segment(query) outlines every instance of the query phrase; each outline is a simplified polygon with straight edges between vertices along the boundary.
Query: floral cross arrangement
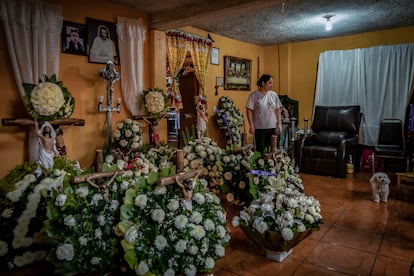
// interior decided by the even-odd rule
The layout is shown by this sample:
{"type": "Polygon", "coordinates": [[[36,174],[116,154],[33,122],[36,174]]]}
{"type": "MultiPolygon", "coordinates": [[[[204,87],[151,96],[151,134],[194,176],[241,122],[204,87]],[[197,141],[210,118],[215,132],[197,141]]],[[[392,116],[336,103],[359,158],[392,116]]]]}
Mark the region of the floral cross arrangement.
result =
{"type": "Polygon", "coordinates": [[[61,118],[68,118],[74,111],[75,100],[74,99],[66,87],[64,87],[62,82],[57,80],[56,75],[53,75],[49,77],[45,75],[44,80],[40,80],[38,85],[24,83],[23,86],[25,90],[25,95],[23,99],[26,109],[32,118],[39,121],[49,121],[61,118]]]}
{"type": "Polygon", "coordinates": [[[161,114],[167,110],[168,96],[163,90],[157,87],[156,88],[152,88],[148,90],[144,90],[143,93],[142,97],[144,105],[145,110],[148,116],[154,119],[158,119],[163,116],[161,114]]]}
{"type": "Polygon", "coordinates": [[[123,235],[122,246],[125,252],[124,258],[137,275],[194,275],[198,272],[211,272],[215,266],[215,261],[225,255],[225,246],[229,243],[230,237],[225,226],[226,222],[219,198],[215,195],[207,192],[198,181],[193,190],[191,209],[187,208],[187,203],[175,185],[163,186],[158,186],[152,191],[148,193],[142,193],[132,187],[127,192],[124,204],[121,208],[121,221],[117,227],[123,235]]]}
{"type": "Polygon", "coordinates": [[[242,141],[241,136],[241,127],[244,126],[244,118],[242,113],[236,107],[234,103],[230,98],[226,96],[222,96],[219,100],[219,107],[214,112],[219,129],[223,129],[226,131],[226,135],[230,137],[228,143],[238,145],[240,146],[242,141]]]}

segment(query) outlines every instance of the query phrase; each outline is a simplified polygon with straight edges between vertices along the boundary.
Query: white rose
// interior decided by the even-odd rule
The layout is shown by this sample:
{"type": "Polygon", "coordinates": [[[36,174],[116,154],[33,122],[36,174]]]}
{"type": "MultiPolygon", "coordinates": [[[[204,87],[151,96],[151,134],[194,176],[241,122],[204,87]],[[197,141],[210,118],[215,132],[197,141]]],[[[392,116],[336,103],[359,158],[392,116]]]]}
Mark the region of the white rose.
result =
{"type": "Polygon", "coordinates": [[[63,260],[72,261],[74,254],[74,249],[72,244],[60,244],[57,248],[56,252],[56,256],[58,260],[63,260]]]}

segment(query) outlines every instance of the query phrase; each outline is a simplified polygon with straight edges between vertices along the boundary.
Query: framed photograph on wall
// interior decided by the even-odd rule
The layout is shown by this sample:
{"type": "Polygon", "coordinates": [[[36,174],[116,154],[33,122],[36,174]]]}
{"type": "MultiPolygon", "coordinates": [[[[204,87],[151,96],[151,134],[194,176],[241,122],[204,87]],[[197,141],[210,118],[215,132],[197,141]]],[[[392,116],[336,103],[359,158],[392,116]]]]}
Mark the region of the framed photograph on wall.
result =
{"type": "Polygon", "coordinates": [[[120,64],[119,54],[118,41],[116,30],[116,24],[112,22],[103,21],[90,18],[86,18],[86,23],[88,30],[88,48],[89,62],[94,63],[101,63],[105,64],[111,59],[116,65],[120,64]]]}
{"type": "Polygon", "coordinates": [[[244,90],[249,91],[251,83],[251,60],[247,59],[240,58],[228,56],[224,56],[224,90],[244,90]]]}
{"type": "Polygon", "coordinates": [[[213,47],[211,50],[211,58],[210,63],[214,65],[219,65],[219,48],[217,48],[213,47]]]}
{"type": "Polygon", "coordinates": [[[80,55],[87,55],[87,29],[86,25],[68,21],[63,21],[62,34],[62,52],[64,53],[80,55]]]}

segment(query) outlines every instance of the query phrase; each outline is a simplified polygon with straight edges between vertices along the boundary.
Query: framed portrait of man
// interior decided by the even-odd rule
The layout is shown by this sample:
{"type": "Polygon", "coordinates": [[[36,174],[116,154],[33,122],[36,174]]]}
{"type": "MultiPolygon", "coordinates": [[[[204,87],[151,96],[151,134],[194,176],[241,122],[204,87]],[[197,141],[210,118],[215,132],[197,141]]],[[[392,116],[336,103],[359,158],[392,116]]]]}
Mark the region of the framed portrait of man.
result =
{"type": "Polygon", "coordinates": [[[63,21],[62,34],[62,52],[64,53],[80,55],[87,55],[87,30],[86,25],[68,21],[63,21]]]}
{"type": "Polygon", "coordinates": [[[88,47],[89,63],[99,63],[106,64],[110,60],[114,62],[114,64],[118,65],[120,64],[118,43],[118,39],[116,31],[116,24],[112,22],[103,21],[90,18],[86,18],[86,23],[88,31],[88,47]]]}

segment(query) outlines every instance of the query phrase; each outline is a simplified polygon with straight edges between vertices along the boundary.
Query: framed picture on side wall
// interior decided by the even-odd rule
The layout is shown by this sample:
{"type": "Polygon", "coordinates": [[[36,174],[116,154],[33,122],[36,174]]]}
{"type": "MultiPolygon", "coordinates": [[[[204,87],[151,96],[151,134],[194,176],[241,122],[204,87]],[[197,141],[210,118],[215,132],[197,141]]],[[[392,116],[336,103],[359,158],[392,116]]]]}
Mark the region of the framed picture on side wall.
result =
{"type": "Polygon", "coordinates": [[[86,18],[86,23],[88,30],[88,48],[89,62],[94,63],[99,63],[106,64],[110,60],[114,62],[114,64],[118,65],[120,64],[118,43],[118,39],[116,31],[116,23],[110,22],[88,18],[86,18]]]}
{"type": "Polygon", "coordinates": [[[224,56],[224,90],[250,90],[251,78],[251,60],[247,59],[240,58],[228,56],[224,56]]]}
{"type": "Polygon", "coordinates": [[[68,21],[63,21],[62,34],[62,52],[64,53],[80,55],[87,55],[87,29],[86,25],[68,21]]]}

